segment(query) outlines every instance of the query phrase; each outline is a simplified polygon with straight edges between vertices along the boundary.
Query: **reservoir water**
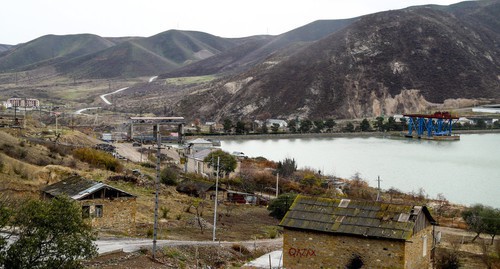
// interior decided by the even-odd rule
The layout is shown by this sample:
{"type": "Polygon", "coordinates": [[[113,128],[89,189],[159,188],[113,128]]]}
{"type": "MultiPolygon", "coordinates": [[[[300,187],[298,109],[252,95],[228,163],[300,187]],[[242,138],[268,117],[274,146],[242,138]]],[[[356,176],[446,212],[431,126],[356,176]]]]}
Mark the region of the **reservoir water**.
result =
{"type": "Polygon", "coordinates": [[[357,171],[372,187],[377,185],[376,179],[379,175],[381,179],[381,188],[386,190],[392,187],[399,189],[405,192],[418,191],[422,187],[430,198],[435,198],[439,192],[452,202],[467,205],[480,203],[500,208],[500,134],[469,134],[461,136],[461,141],[435,141],[387,138],[377,137],[351,137],[264,139],[236,140],[226,139],[221,141],[222,149],[229,152],[240,151],[251,157],[261,156],[274,161],[279,161],[287,158],[294,158],[299,168],[307,167],[316,170],[321,170],[323,174],[332,175],[343,178],[351,178],[357,171]]]}

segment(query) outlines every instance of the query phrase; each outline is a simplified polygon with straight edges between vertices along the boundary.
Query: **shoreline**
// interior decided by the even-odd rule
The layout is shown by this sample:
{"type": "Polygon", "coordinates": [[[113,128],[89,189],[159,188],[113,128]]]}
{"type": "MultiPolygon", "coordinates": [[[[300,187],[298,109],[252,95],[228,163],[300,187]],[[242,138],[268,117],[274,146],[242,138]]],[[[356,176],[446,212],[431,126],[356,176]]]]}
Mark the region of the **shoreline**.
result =
{"type": "MultiPolygon", "coordinates": [[[[229,140],[246,140],[253,139],[257,140],[262,139],[282,139],[305,138],[320,138],[339,137],[346,138],[353,137],[351,138],[367,137],[365,138],[374,137],[382,137],[404,138],[399,136],[401,132],[358,132],[348,133],[342,132],[340,133],[289,133],[267,134],[251,134],[237,135],[233,134],[223,135],[201,135],[185,136],[188,137],[198,137],[206,139],[229,140]]],[[[487,134],[496,133],[500,134],[500,129],[488,129],[486,130],[458,130],[454,133],[455,135],[470,134],[487,134]]]]}

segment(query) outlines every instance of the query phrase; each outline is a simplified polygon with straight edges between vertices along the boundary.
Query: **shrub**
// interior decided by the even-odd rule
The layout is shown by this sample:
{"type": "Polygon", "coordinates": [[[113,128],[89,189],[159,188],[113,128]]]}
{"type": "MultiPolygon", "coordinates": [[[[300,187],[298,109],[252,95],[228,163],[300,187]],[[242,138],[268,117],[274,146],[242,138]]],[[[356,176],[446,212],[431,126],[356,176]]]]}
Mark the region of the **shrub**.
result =
{"type": "Polygon", "coordinates": [[[173,186],[177,185],[178,181],[178,174],[173,167],[166,167],[161,171],[160,176],[160,180],[163,184],[171,186],[173,186]]]}
{"type": "Polygon", "coordinates": [[[459,255],[458,251],[454,250],[446,250],[437,260],[437,267],[435,268],[442,269],[456,269],[460,268],[461,264],[461,263],[459,259],[459,255]]]}
{"type": "Polygon", "coordinates": [[[18,159],[23,159],[27,156],[27,152],[25,149],[21,148],[14,147],[13,145],[7,144],[3,144],[0,148],[5,154],[13,158],[18,159]]]}
{"type": "Polygon", "coordinates": [[[55,144],[56,143],[47,143],[45,145],[49,151],[53,154],[57,154],[56,153],[63,157],[71,153],[71,148],[67,146],[55,144]]]}
{"type": "Polygon", "coordinates": [[[290,193],[286,193],[280,195],[275,199],[271,201],[267,209],[270,211],[270,215],[278,219],[282,219],[285,215],[295,199],[297,195],[298,194],[290,193]]]}
{"type": "Polygon", "coordinates": [[[147,234],[145,235],[149,238],[153,237],[153,236],[154,233],[153,228],[148,228],[147,233],[146,231],[147,234]]]}
{"type": "Polygon", "coordinates": [[[160,209],[162,213],[161,217],[164,219],[167,219],[168,218],[168,214],[170,211],[170,209],[165,207],[161,207],[160,209]]]}
{"type": "Polygon", "coordinates": [[[250,254],[250,250],[245,246],[237,243],[233,243],[235,244],[232,244],[231,248],[235,251],[241,252],[240,253],[245,255],[250,254]]]}
{"type": "Polygon", "coordinates": [[[101,167],[108,170],[115,172],[121,172],[123,169],[123,167],[119,161],[109,154],[101,151],[89,148],[78,148],[73,151],[73,156],[81,161],[86,162],[93,166],[97,167],[101,167]]]}
{"type": "Polygon", "coordinates": [[[156,166],[156,165],[150,162],[144,162],[140,163],[141,166],[147,168],[155,168],[156,166]]]}
{"type": "Polygon", "coordinates": [[[265,229],[266,236],[271,239],[274,239],[278,237],[279,233],[279,231],[277,227],[275,226],[270,226],[265,229]]]}

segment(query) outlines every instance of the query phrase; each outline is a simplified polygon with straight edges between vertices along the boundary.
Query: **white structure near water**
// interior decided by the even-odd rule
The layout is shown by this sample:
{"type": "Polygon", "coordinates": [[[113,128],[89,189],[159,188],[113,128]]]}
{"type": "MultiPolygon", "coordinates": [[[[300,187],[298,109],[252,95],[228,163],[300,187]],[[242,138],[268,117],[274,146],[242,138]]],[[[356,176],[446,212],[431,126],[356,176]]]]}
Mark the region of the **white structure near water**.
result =
{"type": "Polygon", "coordinates": [[[485,105],[480,107],[476,107],[472,108],[473,113],[474,112],[481,113],[487,113],[500,114],[500,104],[495,104],[497,105],[485,105]]]}

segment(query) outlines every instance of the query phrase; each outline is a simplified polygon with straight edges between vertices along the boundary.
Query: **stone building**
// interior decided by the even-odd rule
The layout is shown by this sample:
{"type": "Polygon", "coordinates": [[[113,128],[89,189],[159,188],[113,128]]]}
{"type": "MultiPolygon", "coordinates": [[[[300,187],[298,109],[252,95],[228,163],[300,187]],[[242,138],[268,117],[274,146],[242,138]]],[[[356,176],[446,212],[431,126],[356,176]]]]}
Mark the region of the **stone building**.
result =
{"type": "Polygon", "coordinates": [[[299,195],[285,216],[280,224],[284,229],[283,257],[284,267],[288,269],[303,268],[431,268],[431,256],[434,243],[433,229],[435,222],[425,206],[417,206],[393,204],[369,201],[360,201],[345,199],[314,198],[299,195]]]}
{"type": "Polygon", "coordinates": [[[120,231],[127,234],[131,234],[135,233],[136,201],[136,196],[103,183],[90,180],[77,175],[75,175],[46,187],[42,191],[43,198],[50,198],[65,195],[77,201],[81,204],[82,212],[82,216],[90,222],[93,228],[99,231],[120,231]]]}

